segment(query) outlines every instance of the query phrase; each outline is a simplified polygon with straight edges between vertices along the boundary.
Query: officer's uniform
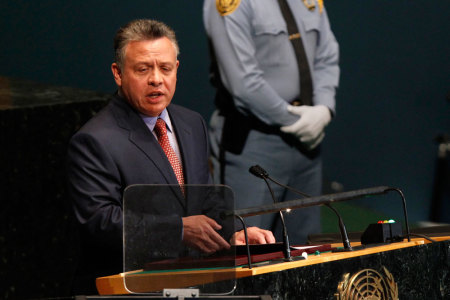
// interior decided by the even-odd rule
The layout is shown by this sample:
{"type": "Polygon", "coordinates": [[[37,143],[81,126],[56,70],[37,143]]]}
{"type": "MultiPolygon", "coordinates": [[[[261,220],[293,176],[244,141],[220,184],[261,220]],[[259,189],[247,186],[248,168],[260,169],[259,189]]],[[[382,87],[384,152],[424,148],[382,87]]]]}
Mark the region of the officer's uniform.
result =
{"type": "MultiPolygon", "coordinates": [[[[218,108],[212,116],[210,125],[215,181],[220,182],[220,161],[222,158],[225,167],[222,180],[235,191],[236,208],[256,206],[273,202],[264,181],[251,175],[248,171],[250,166],[258,164],[268,171],[269,175],[283,183],[311,195],[321,194],[322,166],[319,150],[306,151],[293,136],[280,133],[280,126],[290,125],[298,120],[298,116],[292,114],[287,111],[287,105],[300,96],[299,72],[294,50],[288,36],[286,24],[276,0],[261,0],[221,1],[205,0],[203,10],[204,24],[211,43],[216,62],[223,87],[232,95],[232,101],[216,101],[218,108]],[[244,122],[244,138],[233,139],[240,134],[244,122]],[[220,148],[225,137],[227,146],[220,148]],[[224,131],[225,118],[229,127],[224,131]]],[[[334,115],[335,108],[335,90],[338,84],[339,73],[338,58],[338,45],[330,28],[325,8],[315,0],[287,0],[296,21],[307,56],[313,82],[313,105],[326,105],[334,115]],[[303,2],[315,2],[316,6],[312,11],[303,2]]],[[[304,209],[300,209],[286,215],[289,237],[294,244],[306,241],[306,235],[320,231],[320,215],[319,207],[304,209]]],[[[270,229],[276,215],[246,218],[248,224],[270,229]]],[[[301,198],[282,188],[272,185],[278,202],[301,198]]]]}

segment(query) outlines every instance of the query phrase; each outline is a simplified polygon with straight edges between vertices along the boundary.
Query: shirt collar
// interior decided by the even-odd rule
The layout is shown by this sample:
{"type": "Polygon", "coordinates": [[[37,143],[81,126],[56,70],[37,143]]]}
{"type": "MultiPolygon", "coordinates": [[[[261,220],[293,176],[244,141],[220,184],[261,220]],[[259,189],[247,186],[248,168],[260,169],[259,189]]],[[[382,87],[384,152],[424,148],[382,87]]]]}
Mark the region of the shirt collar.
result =
{"type": "Polygon", "coordinates": [[[140,115],[143,120],[146,124],[148,128],[152,131],[153,131],[156,124],[157,119],[160,118],[164,120],[166,124],[166,126],[169,132],[172,132],[172,126],[167,109],[164,109],[159,116],[155,117],[152,117],[141,114],[140,115]]]}

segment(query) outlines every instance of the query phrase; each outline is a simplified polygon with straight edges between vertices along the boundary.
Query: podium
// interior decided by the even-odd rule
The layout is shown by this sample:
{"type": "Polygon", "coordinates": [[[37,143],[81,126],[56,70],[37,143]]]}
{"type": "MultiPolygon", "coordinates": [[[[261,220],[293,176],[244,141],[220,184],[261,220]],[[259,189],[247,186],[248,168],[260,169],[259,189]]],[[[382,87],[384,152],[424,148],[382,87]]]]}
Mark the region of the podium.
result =
{"type": "Polygon", "coordinates": [[[450,297],[450,286],[449,265],[450,235],[433,236],[434,242],[424,238],[403,239],[398,242],[367,245],[352,242],[353,251],[339,251],[343,244],[339,243],[291,247],[292,260],[288,261],[276,244],[261,245],[264,251],[258,253],[255,246],[248,257],[252,264],[246,264],[245,257],[236,246],[216,256],[206,255],[196,252],[180,242],[178,231],[168,229],[175,204],[183,202],[192,215],[205,211],[217,214],[215,220],[223,220],[223,237],[240,230],[233,218],[224,218],[221,212],[233,210],[233,193],[229,187],[217,185],[185,185],[182,198],[179,185],[134,185],[124,191],[124,273],[97,278],[96,285],[100,295],[136,295],[161,296],[171,289],[184,290],[188,293],[197,289],[202,296],[213,295],[219,297],[238,295],[239,297],[265,295],[277,299],[444,299],[450,297]],[[156,227],[157,232],[148,230],[156,227]],[[158,210],[161,214],[155,215],[158,210]]]}
{"type": "MultiPolygon", "coordinates": [[[[271,296],[275,299],[345,299],[346,287],[350,284],[349,279],[358,273],[363,274],[364,280],[357,282],[353,282],[353,292],[372,293],[375,297],[381,293],[370,281],[385,282],[388,291],[383,291],[388,297],[379,299],[391,299],[391,295],[396,295],[401,299],[445,299],[450,295],[449,260],[450,236],[434,237],[437,242],[432,243],[422,238],[414,238],[410,242],[406,241],[367,248],[350,252],[333,252],[329,251],[309,254],[307,259],[289,262],[279,262],[274,263],[267,261],[255,264],[251,269],[245,266],[238,267],[233,270],[216,268],[209,269],[176,270],[148,273],[136,272],[136,276],[141,277],[142,282],[151,285],[154,291],[161,290],[165,287],[178,288],[224,279],[228,276],[236,277],[236,288],[233,294],[240,295],[257,295],[266,294],[271,296]]],[[[124,273],[97,278],[97,287],[100,295],[120,295],[129,293],[124,286],[124,273]]],[[[343,245],[333,243],[332,247],[338,247],[343,245]]]]}

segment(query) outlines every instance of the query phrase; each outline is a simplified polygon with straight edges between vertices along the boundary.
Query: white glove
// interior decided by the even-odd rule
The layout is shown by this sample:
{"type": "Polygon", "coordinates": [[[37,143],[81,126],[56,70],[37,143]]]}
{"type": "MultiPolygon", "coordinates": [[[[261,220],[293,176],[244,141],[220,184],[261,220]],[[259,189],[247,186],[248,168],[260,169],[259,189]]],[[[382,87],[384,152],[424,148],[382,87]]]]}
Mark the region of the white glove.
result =
{"type": "Polygon", "coordinates": [[[328,108],[324,105],[310,106],[294,106],[288,105],[287,108],[290,113],[300,116],[299,120],[290,125],[281,127],[280,130],[283,132],[295,135],[303,143],[310,149],[313,149],[318,146],[325,136],[324,130],[331,120],[331,114],[328,108]]]}

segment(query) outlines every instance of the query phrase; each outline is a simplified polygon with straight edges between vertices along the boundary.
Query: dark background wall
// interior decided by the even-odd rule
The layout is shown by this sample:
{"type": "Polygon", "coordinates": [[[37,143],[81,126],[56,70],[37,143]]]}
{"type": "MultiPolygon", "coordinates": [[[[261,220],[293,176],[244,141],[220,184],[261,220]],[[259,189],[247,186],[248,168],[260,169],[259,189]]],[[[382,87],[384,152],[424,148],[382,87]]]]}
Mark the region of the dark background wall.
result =
{"type": "MultiPolygon", "coordinates": [[[[340,88],[338,92],[338,114],[334,123],[330,126],[325,143],[325,169],[330,179],[342,182],[346,189],[355,189],[367,186],[390,185],[401,188],[405,194],[411,219],[415,221],[427,220],[429,213],[435,170],[437,145],[433,140],[437,134],[450,132],[450,103],[448,99],[450,91],[450,26],[446,16],[450,8],[450,1],[383,1],[326,1],[333,29],[340,43],[342,75],[340,88]]],[[[370,206],[389,213],[398,200],[378,203],[365,203],[370,206]]],[[[396,212],[402,211],[395,205],[396,212]]]]}
{"type": "MultiPolygon", "coordinates": [[[[450,133],[450,104],[446,97],[450,91],[450,25],[448,21],[450,1],[431,1],[381,0],[355,1],[325,1],[333,30],[341,47],[341,82],[337,98],[337,116],[328,128],[324,146],[325,174],[328,181],[337,181],[347,190],[383,185],[389,185],[401,188],[405,193],[411,220],[417,222],[429,219],[436,165],[437,145],[434,139],[440,133],[450,133]]],[[[208,82],[208,52],[201,14],[202,1],[160,0],[112,1],[64,1],[49,0],[45,1],[0,1],[0,25],[2,45],[0,49],[0,76],[25,79],[46,84],[111,93],[116,89],[109,69],[112,59],[112,37],[120,26],[135,18],[155,18],[170,24],[177,33],[181,49],[178,85],[175,102],[198,111],[208,120],[213,108],[213,91],[208,82]]],[[[397,217],[402,209],[396,196],[389,195],[380,200],[360,201],[357,204],[397,217]]],[[[31,290],[23,295],[55,295],[55,285],[42,283],[39,292],[31,290]]],[[[32,214],[28,205],[14,205],[19,208],[11,214],[32,214]]],[[[19,295],[17,286],[12,290],[0,295],[19,295]]]]}

